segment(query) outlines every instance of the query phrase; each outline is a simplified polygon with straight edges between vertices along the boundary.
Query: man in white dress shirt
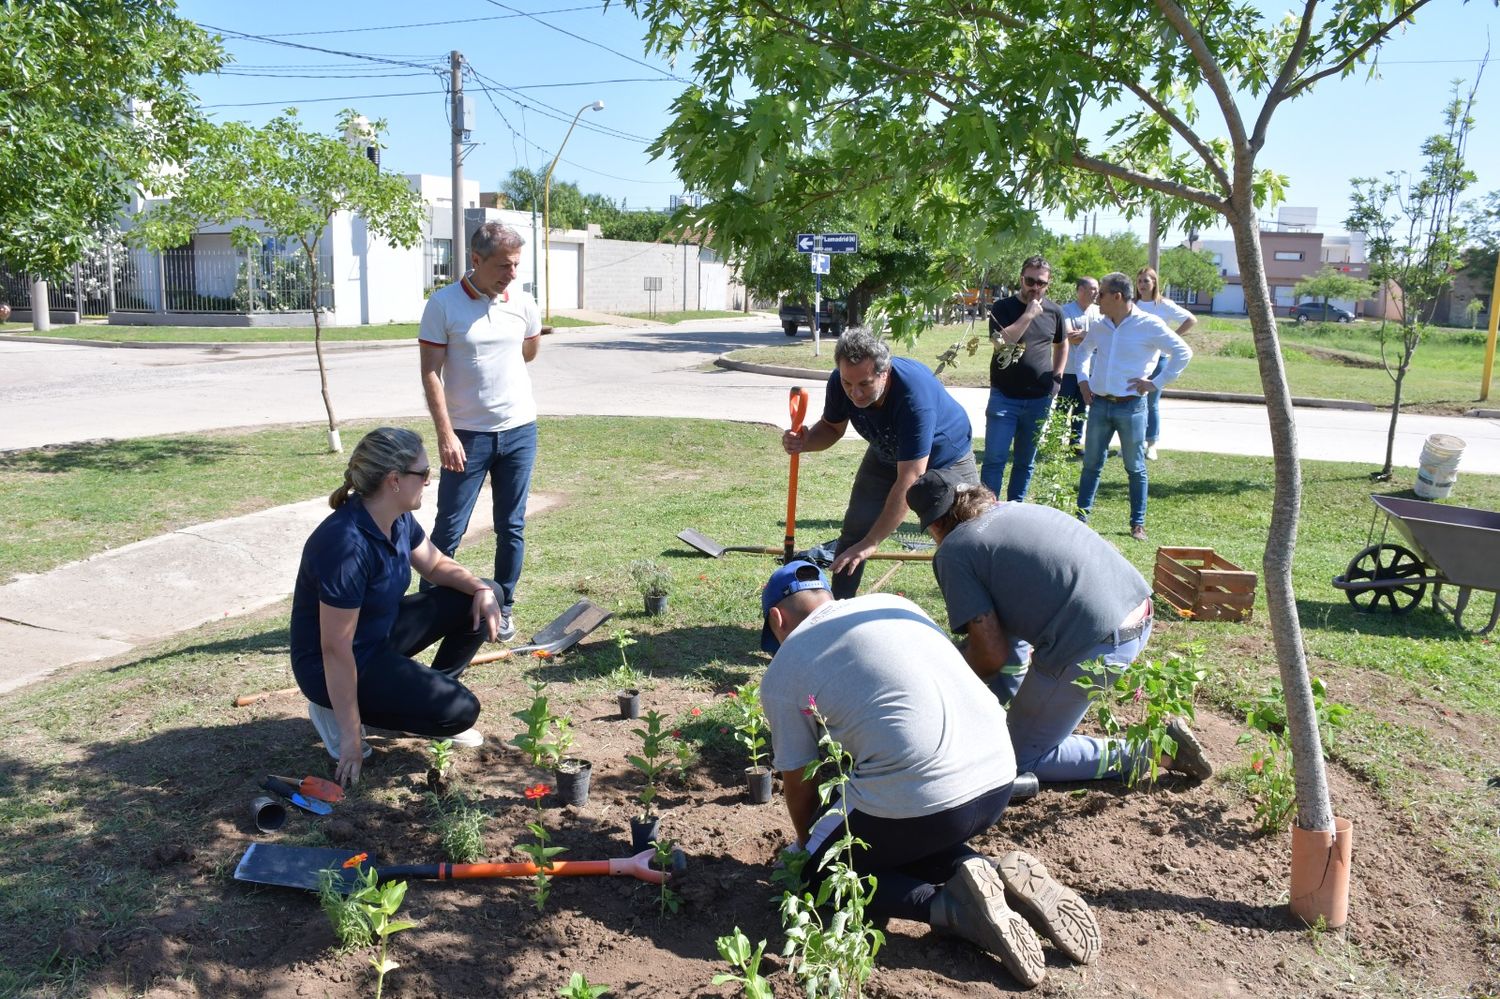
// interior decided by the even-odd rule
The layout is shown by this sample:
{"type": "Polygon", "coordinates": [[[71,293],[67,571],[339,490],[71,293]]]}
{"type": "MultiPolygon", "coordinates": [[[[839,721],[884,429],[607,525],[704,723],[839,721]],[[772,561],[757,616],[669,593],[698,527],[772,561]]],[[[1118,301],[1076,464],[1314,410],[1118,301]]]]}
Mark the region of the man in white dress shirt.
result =
{"type": "Polygon", "coordinates": [[[1079,391],[1089,408],[1083,468],[1078,489],[1079,518],[1088,521],[1113,432],[1120,433],[1120,456],[1129,477],[1130,535],[1137,540],[1146,541],[1145,521],[1148,486],[1146,459],[1147,394],[1168,384],[1182,374],[1192,355],[1191,349],[1164,321],[1133,306],[1131,278],[1117,271],[1101,278],[1098,307],[1102,317],[1089,323],[1080,363],[1079,391]],[[1165,355],[1165,365],[1154,380],[1150,377],[1159,355],[1165,355]]]}

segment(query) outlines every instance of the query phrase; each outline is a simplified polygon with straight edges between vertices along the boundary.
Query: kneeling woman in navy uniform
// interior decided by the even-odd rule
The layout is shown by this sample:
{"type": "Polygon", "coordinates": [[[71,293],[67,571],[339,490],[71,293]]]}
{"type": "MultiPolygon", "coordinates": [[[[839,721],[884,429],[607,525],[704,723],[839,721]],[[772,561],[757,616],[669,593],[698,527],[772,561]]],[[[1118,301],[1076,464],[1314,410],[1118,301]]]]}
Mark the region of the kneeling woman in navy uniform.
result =
{"type": "Polygon", "coordinates": [[[353,450],[342,484],[328,498],[333,511],[313,533],[304,546],[293,598],[290,633],[293,672],[309,703],[309,716],[337,766],[336,777],[344,785],[356,781],[370,749],[363,741],[364,724],[477,746],[483,739],[473,727],[481,709],[477,698],[458,680],[485,639],[495,640],[501,612],[491,585],[434,548],[411,512],[419,508],[432,469],[419,434],[402,428],[379,428],[366,435],[353,450]],[[441,642],[431,668],[410,658],[435,642],[441,642]],[[407,595],[413,568],[435,588],[407,595]]]}

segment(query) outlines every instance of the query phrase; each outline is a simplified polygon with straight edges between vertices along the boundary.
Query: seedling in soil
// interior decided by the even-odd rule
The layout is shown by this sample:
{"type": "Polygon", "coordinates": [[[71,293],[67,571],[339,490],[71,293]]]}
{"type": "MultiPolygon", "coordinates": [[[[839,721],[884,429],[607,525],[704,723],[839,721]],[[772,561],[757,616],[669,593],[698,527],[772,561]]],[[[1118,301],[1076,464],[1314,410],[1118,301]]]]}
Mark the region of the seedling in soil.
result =
{"type": "Polygon", "coordinates": [[[544,822],[543,801],[552,790],[548,785],[540,783],[524,789],[525,798],[536,803],[537,813],[536,821],[528,824],[528,829],[535,838],[535,842],[518,844],[517,848],[539,869],[534,882],[533,897],[536,910],[542,911],[550,894],[550,876],[547,872],[555,855],[565,852],[565,848],[549,846],[550,838],[544,822]]]}
{"type": "Polygon", "coordinates": [[[1074,682],[1085,690],[1107,738],[1120,737],[1124,745],[1126,783],[1132,787],[1144,778],[1148,786],[1154,785],[1159,775],[1161,757],[1174,755],[1178,747],[1166,728],[1174,715],[1190,721],[1194,718],[1194,691],[1207,674],[1199,662],[1199,649],[1191,648],[1170,652],[1159,661],[1142,659],[1126,667],[1109,665],[1100,660],[1080,665],[1087,674],[1074,682]]]}
{"type": "Polygon", "coordinates": [[[757,681],[748,681],[735,689],[729,697],[736,739],[747,749],[751,768],[760,766],[767,755],[764,751],[768,730],[757,681]]]}
{"type": "Polygon", "coordinates": [[[627,759],[643,776],[645,784],[638,798],[643,808],[640,818],[643,822],[649,822],[655,815],[653,803],[658,794],[657,782],[660,775],[670,765],[667,756],[671,736],[663,728],[663,716],[653,708],[644,715],[645,727],[632,730],[642,741],[642,751],[640,755],[629,755],[627,759]]]}
{"type": "Polygon", "coordinates": [[[620,664],[610,675],[618,689],[628,689],[638,687],[643,676],[629,664],[626,649],[635,644],[636,640],[629,629],[621,628],[614,631],[612,638],[620,657],[620,664]]]}
{"type": "Polygon", "coordinates": [[[435,822],[444,854],[453,863],[475,863],[485,856],[483,833],[484,824],[490,816],[484,811],[470,805],[461,794],[449,795],[446,806],[444,799],[432,793],[429,797],[437,816],[435,822]]]}
{"type": "Polygon", "coordinates": [[[607,985],[593,985],[588,982],[585,975],[579,972],[575,972],[571,975],[568,986],[559,990],[558,995],[566,999],[599,999],[607,993],[611,987],[607,985]]]}
{"type": "Polygon", "coordinates": [[[427,783],[430,790],[440,793],[444,790],[453,762],[453,744],[451,739],[432,740],[428,749],[432,758],[432,765],[427,772],[427,783]]]}
{"type": "Polygon", "coordinates": [[[741,985],[745,999],[774,999],[774,995],[769,981],[758,973],[759,965],[763,957],[766,943],[763,939],[752,950],[749,940],[736,925],[733,935],[720,937],[715,941],[719,954],[739,974],[723,973],[714,976],[712,984],[716,986],[733,982],[741,985]]]}
{"type": "MultiPolygon", "coordinates": [[[[1266,733],[1266,749],[1253,749],[1246,779],[1247,792],[1255,805],[1255,816],[1263,833],[1283,832],[1296,806],[1295,780],[1291,749],[1278,734],[1266,733]]],[[[1238,738],[1238,744],[1244,744],[1256,738],[1252,732],[1245,732],[1238,738]]]]}
{"type": "Polygon", "coordinates": [[[545,682],[534,681],[529,684],[533,692],[533,700],[528,708],[514,713],[514,717],[525,723],[526,728],[511,740],[511,744],[519,748],[529,756],[534,766],[543,769],[553,769],[566,754],[572,743],[571,720],[568,715],[554,715],[549,709],[545,682]]]}
{"type": "MultiPolygon", "coordinates": [[[[664,918],[669,912],[675,914],[679,909],[681,902],[680,896],[668,884],[669,878],[661,881],[658,904],[659,915],[664,918]]],[[[657,869],[670,872],[672,868],[673,853],[675,846],[672,840],[659,839],[654,842],[655,854],[653,861],[657,869]]]]}
{"type": "Polygon", "coordinates": [[[642,598],[655,598],[669,595],[673,579],[669,571],[651,559],[643,559],[631,562],[628,567],[628,571],[642,598]]]}
{"type": "Polygon", "coordinates": [[[329,917],[345,951],[378,941],[379,951],[369,962],[377,974],[376,999],[381,998],[385,976],[400,966],[388,957],[388,938],[417,924],[413,921],[393,919],[404,900],[408,884],[403,881],[379,883],[376,869],[361,867],[367,855],[359,854],[347,860],[343,866],[359,868],[358,886],[344,897],[337,886],[341,880],[336,871],[320,872],[320,903],[329,917]]]}

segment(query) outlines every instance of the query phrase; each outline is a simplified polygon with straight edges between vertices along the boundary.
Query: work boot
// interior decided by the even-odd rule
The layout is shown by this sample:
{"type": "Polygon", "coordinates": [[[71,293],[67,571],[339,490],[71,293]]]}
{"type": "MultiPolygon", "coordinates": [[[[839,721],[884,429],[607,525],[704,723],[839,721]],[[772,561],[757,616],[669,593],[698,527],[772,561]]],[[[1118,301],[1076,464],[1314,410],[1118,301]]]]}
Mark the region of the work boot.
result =
{"type": "Polygon", "coordinates": [[[1180,718],[1173,717],[1168,723],[1167,732],[1177,744],[1177,750],[1173,755],[1173,761],[1167,769],[1172,772],[1180,773],[1199,781],[1205,780],[1212,776],[1213,768],[1197,738],[1180,718]]]}
{"type": "Polygon", "coordinates": [[[995,870],[985,858],[976,856],[963,862],[956,873],[933,898],[930,921],[934,928],[943,929],[976,945],[999,958],[1009,973],[1025,987],[1035,987],[1045,978],[1046,959],[1036,934],[1023,918],[1006,905],[1004,886],[995,870]]]}
{"type": "Polygon", "coordinates": [[[1081,964],[1091,963],[1099,953],[1101,939],[1098,924],[1086,903],[1072,890],[1053,879],[1043,864],[1036,857],[1021,851],[1012,851],[1001,858],[996,867],[1008,901],[1027,918],[1031,925],[1049,939],[1070,959],[1081,964]]]}

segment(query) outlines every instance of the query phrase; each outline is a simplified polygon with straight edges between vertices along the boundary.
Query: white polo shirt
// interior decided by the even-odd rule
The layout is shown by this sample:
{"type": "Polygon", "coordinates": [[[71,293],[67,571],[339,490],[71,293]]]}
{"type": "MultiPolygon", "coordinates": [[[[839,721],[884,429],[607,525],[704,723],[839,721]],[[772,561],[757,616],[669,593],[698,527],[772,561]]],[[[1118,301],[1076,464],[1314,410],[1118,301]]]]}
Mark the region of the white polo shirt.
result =
{"type": "Polygon", "coordinates": [[[483,432],[505,431],[534,422],[538,416],[521,344],[541,334],[541,318],[537,304],[529,294],[509,289],[493,300],[479,291],[466,275],[460,281],[434,292],[428,300],[419,328],[419,341],[447,350],[441,375],[450,422],[455,429],[483,432]]]}
{"type": "MultiPolygon", "coordinates": [[[[1090,305],[1087,310],[1082,309],[1076,300],[1062,305],[1061,310],[1065,318],[1069,323],[1069,332],[1071,333],[1075,325],[1086,330],[1089,323],[1100,318],[1097,305],[1090,305]]],[[[1080,367],[1084,354],[1084,342],[1075,346],[1070,343],[1063,374],[1077,376],[1080,372],[1080,367]]]]}
{"type": "Polygon", "coordinates": [[[1133,304],[1129,313],[1117,326],[1104,316],[1089,322],[1087,336],[1081,348],[1079,383],[1087,383],[1093,393],[1121,397],[1131,397],[1139,394],[1128,385],[1131,380],[1148,377],[1154,368],[1158,353],[1166,355],[1166,363],[1161,373],[1153,380],[1158,389],[1176,379],[1186,367],[1192,356],[1191,347],[1161,319],[1143,311],[1133,304]]]}

